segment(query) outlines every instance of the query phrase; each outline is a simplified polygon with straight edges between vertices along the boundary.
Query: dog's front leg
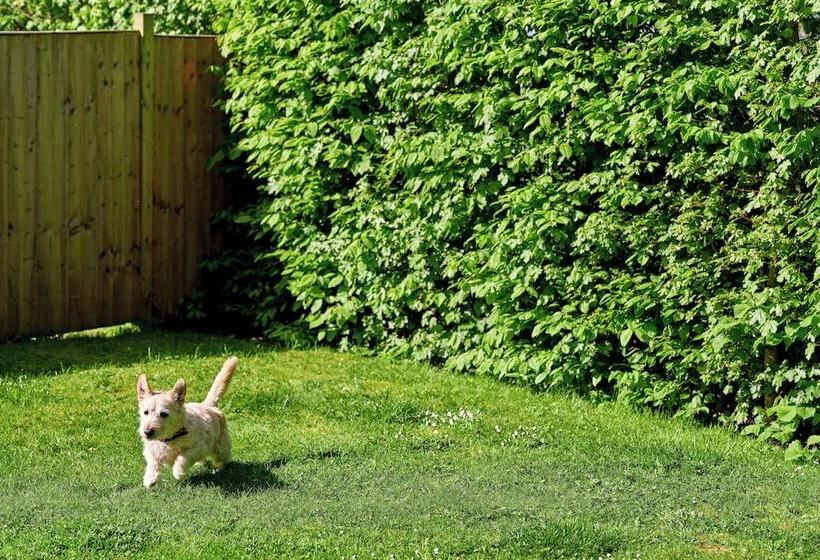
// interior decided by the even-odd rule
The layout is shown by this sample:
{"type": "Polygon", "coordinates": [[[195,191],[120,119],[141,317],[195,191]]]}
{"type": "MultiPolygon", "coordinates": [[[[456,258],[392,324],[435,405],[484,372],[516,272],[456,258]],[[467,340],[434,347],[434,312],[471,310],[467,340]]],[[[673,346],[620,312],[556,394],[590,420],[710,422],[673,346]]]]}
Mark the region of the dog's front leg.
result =
{"type": "Polygon", "coordinates": [[[186,476],[189,465],[189,461],[184,455],[180,454],[176,459],[173,466],[173,475],[175,479],[179,481],[183,480],[186,476]]]}
{"type": "Polygon", "coordinates": [[[143,483],[146,488],[152,487],[156,482],[159,476],[160,472],[160,465],[155,461],[151,460],[147,460],[146,464],[146,468],[143,480],[143,483]]]}

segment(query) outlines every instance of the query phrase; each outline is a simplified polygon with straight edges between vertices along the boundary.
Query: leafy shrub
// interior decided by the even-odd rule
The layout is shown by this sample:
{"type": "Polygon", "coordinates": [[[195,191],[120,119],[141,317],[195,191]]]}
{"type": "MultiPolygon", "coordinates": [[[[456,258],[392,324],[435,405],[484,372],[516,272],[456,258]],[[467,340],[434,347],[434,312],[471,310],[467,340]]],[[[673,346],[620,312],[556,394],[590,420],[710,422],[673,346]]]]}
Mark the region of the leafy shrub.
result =
{"type": "Polygon", "coordinates": [[[124,0],[6,0],[0,3],[0,30],[116,29],[131,29],[133,22],[133,12],[152,12],[156,14],[156,30],[161,33],[208,33],[212,31],[212,24],[215,14],[215,9],[211,1],[191,0],[144,0],[140,1],[124,0]]]}
{"type": "Polygon", "coordinates": [[[815,336],[820,322],[817,282],[818,220],[817,80],[820,71],[809,2],[615,0],[611,2],[479,0],[357,2],[218,0],[223,51],[230,56],[228,109],[255,176],[263,182],[259,204],[234,217],[268,247],[260,257],[278,277],[271,292],[252,297],[252,308],[273,335],[283,295],[288,294],[299,324],[321,342],[381,348],[444,365],[549,386],[570,386],[594,395],[615,394],[626,402],[735,425],[772,436],[761,423],[788,410],[784,443],[811,433],[820,396],[815,336]]]}

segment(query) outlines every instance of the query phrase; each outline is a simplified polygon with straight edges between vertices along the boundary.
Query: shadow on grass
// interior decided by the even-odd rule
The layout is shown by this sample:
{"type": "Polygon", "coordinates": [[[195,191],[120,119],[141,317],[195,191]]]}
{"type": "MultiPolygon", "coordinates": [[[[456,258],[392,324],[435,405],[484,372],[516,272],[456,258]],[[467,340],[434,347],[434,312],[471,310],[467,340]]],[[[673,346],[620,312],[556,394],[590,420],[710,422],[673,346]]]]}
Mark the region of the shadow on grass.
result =
{"type": "Polygon", "coordinates": [[[126,328],[118,327],[54,337],[31,339],[16,342],[0,343],[0,378],[7,377],[48,375],[107,366],[124,367],[158,358],[169,357],[188,359],[227,355],[231,353],[249,354],[260,351],[260,343],[230,337],[206,334],[152,330],[140,331],[137,326],[126,328]]]}
{"type": "Polygon", "coordinates": [[[286,489],[287,485],[273,472],[288,461],[283,458],[276,458],[265,462],[231,462],[222,470],[214,473],[210,472],[204,472],[196,474],[188,479],[188,484],[194,486],[215,487],[225,494],[234,496],[251,494],[268,491],[286,489]]]}

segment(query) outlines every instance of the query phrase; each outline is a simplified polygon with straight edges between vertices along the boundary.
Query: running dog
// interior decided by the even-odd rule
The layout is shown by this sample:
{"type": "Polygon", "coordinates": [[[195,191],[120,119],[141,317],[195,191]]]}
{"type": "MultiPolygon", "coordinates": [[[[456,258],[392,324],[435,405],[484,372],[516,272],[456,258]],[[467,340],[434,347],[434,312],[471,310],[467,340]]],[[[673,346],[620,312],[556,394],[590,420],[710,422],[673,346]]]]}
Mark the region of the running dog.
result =
{"type": "Polygon", "coordinates": [[[143,453],[146,463],[143,485],[148,489],[156,483],[163,465],[171,465],[175,480],[184,480],[191,465],[207,461],[216,469],[222,469],[230,459],[231,445],[225,416],[217,407],[219,399],[225,394],[238,363],[237,357],[229,357],[214,381],[203,403],[185,403],[186,384],[184,379],[179,379],[169,392],[152,391],[144,374],[137,380],[137,395],[140,419],[139,433],[143,443],[143,453]]]}

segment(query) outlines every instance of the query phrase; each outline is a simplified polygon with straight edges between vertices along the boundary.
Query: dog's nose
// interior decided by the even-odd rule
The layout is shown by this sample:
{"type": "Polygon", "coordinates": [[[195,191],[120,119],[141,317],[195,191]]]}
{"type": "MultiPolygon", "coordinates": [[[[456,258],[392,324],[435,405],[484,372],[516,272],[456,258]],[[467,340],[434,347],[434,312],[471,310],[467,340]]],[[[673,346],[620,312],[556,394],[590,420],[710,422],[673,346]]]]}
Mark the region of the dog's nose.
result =
{"type": "Polygon", "coordinates": [[[155,430],[153,429],[149,429],[144,431],[145,436],[148,438],[152,437],[155,432],[155,430]]]}

